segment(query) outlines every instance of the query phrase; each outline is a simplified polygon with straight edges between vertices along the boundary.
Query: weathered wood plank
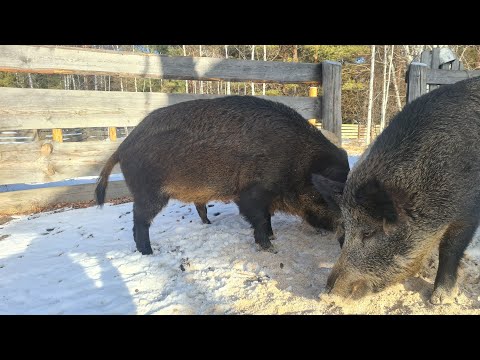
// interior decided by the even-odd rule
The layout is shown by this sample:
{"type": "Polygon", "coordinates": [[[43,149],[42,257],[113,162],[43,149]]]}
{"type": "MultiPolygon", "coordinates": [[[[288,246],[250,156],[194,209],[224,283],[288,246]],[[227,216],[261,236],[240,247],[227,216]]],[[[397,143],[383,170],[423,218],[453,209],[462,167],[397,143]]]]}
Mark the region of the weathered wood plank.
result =
{"type": "Polygon", "coordinates": [[[428,68],[426,64],[416,62],[412,62],[409,67],[408,73],[407,96],[407,103],[409,103],[415,99],[426,93],[427,79],[427,72],[428,68]]]}
{"type": "MultiPolygon", "coordinates": [[[[68,142],[62,143],[46,141],[37,141],[39,142],[6,144],[0,145],[0,184],[31,183],[40,183],[57,181],[85,176],[98,176],[106,161],[119,145],[121,141],[112,142],[106,141],[74,142],[68,142]]],[[[122,172],[117,164],[112,173],[122,172]]]]}
{"type": "Polygon", "coordinates": [[[440,69],[446,70],[450,70],[451,66],[451,63],[445,63],[440,65],[440,69]]]}
{"type": "MultiPolygon", "coordinates": [[[[48,206],[60,203],[69,203],[89,201],[94,199],[94,190],[97,184],[84,184],[71,186],[46,188],[8,192],[4,192],[0,193],[0,214],[7,215],[37,211],[48,206]]],[[[106,200],[107,202],[120,197],[130,196],[129,191],[124,181],[109,182],[106,200]]]]}
{"type": "Polygon", "coordinates": [[[430,50],[425,50],[421,53],[420,62],[426,64],[430,69],[431,65],[432,59],[432,54],[430,50]]]}
{"type": "MultiPolygon", "coordinates": [[[[438,48],[433,48],[432,53],[432,58],[431,69],[433,70],[435,70],[439,69],[440,65],[440,48],[436,47],[438,48]]],[[[439,85],[434,84],[429,84],[429,91],[431,91],[439,87],[437,86],[439,85]]]]}
{"type": "Polygon", "coordinates": [[[322,121],[322,128],[332,132],[341,140],[341,127],[342,123],[341,112],[341,64],[336,62],[324,61],[322,64],[322,86],[323,90],[322,105],[322,111],[321,115],[322,121]]]}
{"type": "MultiPolygon", "coordinates": [[[[224,95],[206,95],[127,92],[105,92],[97,91],[7,88],[0,88],[0,131],[7,130],[64,128],[111,127],[135,126],[149,113],[155,109],[195,99],[208,99],[222,97],[224,95]]],[[[293,108],[306,118],[319,118],[318,115],[321,101],[317,98],[277,96],[259,96],[259,97],[283,103],[293,108]]]]}
{"type": "Polygon", "coordinates": [[[213,80],[286,83],[301,83],[318,84],[321,80],[321,64],[241,60],[201,57],[172,57],[158,55],[75,48],[44,46],[0,45],[0,71],[45,73],[50,74],[73,74],[116,75],[126,77],[139,77],[186,80],[213,80]]]}
{"type": "Polygon", "coordinates": [[[440,65],[440,48],[437,47],[432,49],[432,56],[431,69],[438,69],[440,65]]]}
{"type": "Polygon", "coordinates": [[[460,63],[458,59],[456,59],[452,62],[451,69],[452,70],[460,70],[460,63]]]}
{"type": "MultiPolygon", "coordinates": [[[[445,84],[452,84],[465,79],[480,76],[480,70],[466,71],[465,70],[461,71],[454,71],[438,69],[439,70],[429,70],[427,73],[427,83],[432,84],[444,85],[445,84]]],[[[460,62],[460,66],[462,65],[460,62]]]]}

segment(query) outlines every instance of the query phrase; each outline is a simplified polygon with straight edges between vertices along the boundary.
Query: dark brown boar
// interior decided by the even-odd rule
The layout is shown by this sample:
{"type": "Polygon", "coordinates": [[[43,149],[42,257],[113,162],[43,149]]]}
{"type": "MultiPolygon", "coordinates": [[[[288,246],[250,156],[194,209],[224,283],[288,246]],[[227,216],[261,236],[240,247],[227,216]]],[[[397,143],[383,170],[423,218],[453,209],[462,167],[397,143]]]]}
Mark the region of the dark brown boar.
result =
{"type": "Polygon", "coordinates": [[[143,254],[152,254],[149,236],[149,227],[151,222],[171,198],[194,203],[203,221],[207,223],[205,204],[212,200],[235,201],[241,213],[253,226],[255,240],[262,249],[271,249],[272,245],[269,239],[273,236],[270,217],[277,210],[299,215],[314,227],[333,230],[341,213],[327,208],[324,198],[313,187],[311,174],[320,174],[339,183],[346,181],[349,168],[346,152],[333,144],[294,110],[282,104],[250,96],[230,96],[214,99],[188,101],[153,111],[133,130],[107,162],[101,173],[95,194],[97,203],[103,205],[108,178],[114,165],[119,162],[127,185],[133,196],[134,238],[138,250],[143,254]]]}
{"type": "Polygon", "coordinates": [[[345,238],[341,254],[328,279],[327,287],[332,293],[348,297],[358,298],[371,292],[377,292],[416,273],[433,251],[439,250],[439,263],[433,291],[430,301],[435,304],[451,302],[455,294],[458,268],[465,249],[471,241],[480,219],[480,77],[438,88],[406,105],[374,142],[370,149],[352,169],[345,184],[338,184],[320,176],[314,176],[314,181],[321,192],[326,192],[331,206],[337,209],[341,207],[345,238]],[[329,196],[336,191],[337,195],[329,196]]]}

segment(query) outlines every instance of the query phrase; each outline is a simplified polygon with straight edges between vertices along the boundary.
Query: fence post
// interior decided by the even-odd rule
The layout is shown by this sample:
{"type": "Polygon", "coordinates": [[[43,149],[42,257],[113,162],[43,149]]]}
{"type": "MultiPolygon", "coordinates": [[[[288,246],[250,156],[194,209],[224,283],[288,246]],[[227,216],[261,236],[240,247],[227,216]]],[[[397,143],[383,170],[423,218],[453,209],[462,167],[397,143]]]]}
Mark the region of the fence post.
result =
{"type": "Polygon", "coordinates": [[[58,142],[63,142],[63,136],[62,129],[52,129],[52,140],[58,142]]]}
{"type": "Polygon", "coordinates": [[[109,127],[108,129],[109,135],[110,142],[111,141],[115,141],[117,140],[116,127],[109,127]]]}
{"type": "Polygon", "coordinates": [[[321,110],[322,128],[335,134],[341,143],[341,128],[342,124],[341,109],[341,63],[330,61],[322,61],[322,86],[323,92],[321,104],[321,110]]]}
{"type": "MultiPolygon", "coordinates": [[[[315,99],[318,95],[318,87],[309,87],[309,97],[315,97],[315,99]]],[[[308,120],[309,123],[315,126],[316,124],[316,120],[318,119],[313,118],[308,120]]]]}
{"type": "Polygon", "coordinates": [[[416,62],[412,62],[409,67],[408,72],[407,95],[407,103],[409,103],[427,92],[427,84],[426,80],[428,66],[425,64],[416,62]]]}

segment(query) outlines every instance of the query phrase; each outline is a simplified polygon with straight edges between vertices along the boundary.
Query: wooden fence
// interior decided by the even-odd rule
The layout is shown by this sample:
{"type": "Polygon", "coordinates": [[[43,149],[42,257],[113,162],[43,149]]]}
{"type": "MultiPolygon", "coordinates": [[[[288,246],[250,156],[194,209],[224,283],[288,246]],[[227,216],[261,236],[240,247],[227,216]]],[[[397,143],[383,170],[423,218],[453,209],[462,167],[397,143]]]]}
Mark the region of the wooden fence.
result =
{"type": "Polygon", "coordinates": [[[452,84],[458,81],[473,77],[480,76],[480,70],[470,71],[466,71],[454,52],[448,48],[435,48],[432,50],[424,50],[419,57],[409,65],[406,78],[407,84],[407,104],[422,95],[442,85],[448,84],[452,84]]]}
{"type": "MultiPolygon", "coordinates": [[[[87,176],[97,176],[107,159],[119,145],[116,128],[136,126],[151,110],[193,99],[218,97],[223,95],[172,94],[148,92],[109,92],[97,91],[10,88],[2,87],[0,91],[0,132],[16,131],[33,132],[34,142],[0,144],[0,185],[37,182],[46,183],[87,176]],[[109,127],[109,137],[108,141],[63,142],[64,129],[109,127]],[[51,129],[51,138],[39,140],[38,129],[51,129]]],[[[266,97],[290,106],[298,111],[306,118],[321,119],[323,127],[341,137],[341,64],[328,61],[318,64],[220,59],[216,58],[170,57],[156,55],[76,48],[45,46],[2,46],[0,48],[0,71],[53,74],[114,75],[120,76],[188,80],[213,80],[285,83],[305,83],[314,86],[322,85],[323,97],[266,97]]],[[[87,184],[5,192],[0,193],[0,214],[25,212],[59,203],[92,200],[95,184],[87,184]]],[[[110,182],[107,197],[112,198],[130,195],[123,181],[110,182]]],[[[112,172],[120,172],[118,165],[112,172]]]]}

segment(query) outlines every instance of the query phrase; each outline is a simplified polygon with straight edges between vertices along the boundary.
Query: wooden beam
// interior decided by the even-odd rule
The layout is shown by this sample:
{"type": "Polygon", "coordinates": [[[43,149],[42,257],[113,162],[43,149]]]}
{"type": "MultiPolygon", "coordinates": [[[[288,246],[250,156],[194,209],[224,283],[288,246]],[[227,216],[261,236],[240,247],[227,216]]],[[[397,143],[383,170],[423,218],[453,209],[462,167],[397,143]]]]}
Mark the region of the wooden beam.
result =
{"type": "MultiPolygon", "coordinates": [[[[452,84],[465,79],[480,76],[480,70],[467,71],[463,70],[454,71],[448,70],[444,70],[440,69],[434,70],[427,70],[427,78],[426,80],[428,84],[437,84],[439,85],[452,84]]],[[[458,66],[454,61],[454,65],[460,68],[462,64],[458,62],[458,66]]]]}
{"type": "Polygon", "coordinates": [[[407,95],[407,103],[411,102],[422,95],[426,93],[427,89],[427,72],[428,68],[426,64],[416,62],[412,62],[409,67],[408,72],[407,95]]]}
{"type": "MultiPolygon", "coordinates": [[[[440,63],[440,48],[437,47],[432,49],[432,58],[431,69],[433,70],[435,70],[439,69],[440,63]]],[[[427,81],[427,83],[429,86],[429,91],[431,91],[439,87],[437,86],[439,85],[428,83],[427,81]]]]}
{"type": "Polygon", "coordinates": [[[321,80],[321,68],[320,64],[241,60],[202,57],[164,56],[159,55],[76,48],[45,46],[0,45],[0,71],[19,72],[27,72],[51,74],[115,75],[125,77],[137,77],[188,80],[216,80],[248,82],[299,83],[318,84],[321,80]]]}
{"type": "MultiPolygon", "coordinates": [[[[135,126],[148,114],[155,109],[191,100],[223,97],[223,95],[207,95],[173,94],[142,92],[112,92],[72,90],[11,88],[2,87],[0,91],[0,131],[6,130],[69,128],[135,126]]],[[[320,98],[277,96],[258,96],[270,100],[280,102],[293,108],[306,118],[319,118],[320,98]]]]}
{"type": "Polygon", "coordinates": [[[321,114],[320,118],[322,119],[322,128],[335,134],[341,140],[341,128],[342,124],[341,109],[341,64],[337,62],[325,61],[322,64],[322,86],[323,92],[321,114]]]}
{"type": "MultiPolygon", "coordinates": [[[[98,176],[106,161],[117,148],[121,142],[97,141],[63,143],[44,141],[37,142],[4,144],[0,145],[0,184],[33,183],[41,183],[57,181],[85,176],[98,176]]],[[[120,168],[117,164],[112,173],[121,173],[120,168]]]]}
{"type": "MultiPolygon", "coordinates": [[[[97,184],[90,184],[44,188],[28,190],[5,192],[0,193],[0,215],[8,215],[38,211],[49,206],[61,203],[67,203],[82,202],[94,200],[94,191],[97,184]]],[[[124,181],[109,182],[107,189],[107,202],[120,197],[130,196],[130,193],[124,181]]]]}

